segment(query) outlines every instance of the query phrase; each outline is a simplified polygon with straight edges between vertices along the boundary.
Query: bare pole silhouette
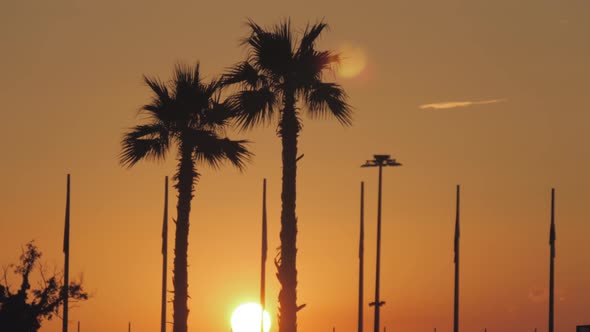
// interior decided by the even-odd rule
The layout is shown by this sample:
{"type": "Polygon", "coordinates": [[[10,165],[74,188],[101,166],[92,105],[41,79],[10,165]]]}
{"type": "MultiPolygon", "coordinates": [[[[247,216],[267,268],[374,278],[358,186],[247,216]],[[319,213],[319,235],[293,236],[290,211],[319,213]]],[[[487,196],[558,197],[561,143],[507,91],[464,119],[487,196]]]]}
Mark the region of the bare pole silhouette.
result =
{"type": "Polygon", "coordinates": [[[460,185],[457,185],[456,190],[456,218],[455,223],[454,246],[454,260],[455,268],[454,291],[454,332],[459,332],[459,267],[460,263],[459,259],[460,257],[459,253],[460,249],[460,185]]]}
{"type": "Polygon", "coordinates": [[[80,332],[80,321],[78,321],[77,326],[77,332],[80,332]]]}
{"type": "Polygon", "coordinates": [[[364,182],[361,182],[360,205],[360,224],[359,247],[359,289],[358,312],[358,332],[363,332],[363,305],[364,301],[363,296],[364,272],[364,182]]]}
{"type": "Polygon", "coordinates": [[[67,183],[66,206],[65,216],[64,239],[63,243],[64,263],[64,285],[63,292],[64,302],[62,328],[63,332],[68,332],[68,310],[69,288],[69,263],[70,231],[70,173],[67,176],[67,183]]]}
{"type": "Polygon", "coordinates": [[[163,263],[162,268],[162,287],[161,310],[161,332],[166,332],[166,316],[167,294],[167,271],[168,237],[168,175],[165,178],[165,186],[164,209],[163,221],[162,236],[162,259],[163,263]]]}
{"type": "Polygon", "coordinates": [[[380,330],[379,326],[380,316],[380,307],[386,303],[380,300],[380,266],[381,244],[381,218],[382,196],[382,168],[385,166],[402,166],[395,159],[391,159],[389,155],[374,155],[374,160],[367,160],[365,164],[360,167],[379,167],[378,200],[377,227],[376,275],[375,292],[375,301],[369,304],[375,307],[374,326],[374,332],[379,332],[380,330]]]}
{"type": "Polygon", "coordinates": [[[553,187],[551,190],[551,213],[550,236],[549,240],[550,248],[550,267],[549,290],[549,313],[548,332],[554,332],[554,262],[556,253],[555,248],[555,242],[556,238],[555,225],[554,213],[555,209],[555,190],[553,187]]]}
{"type": "Polygon", "coordinates": [[[131,322],[129,322],[128,325],[128,332],[131,332],[131,322]]]}
{"type": "Polygon", "coordinates": [[[268,247],[267,240],[267,222],[266,199],[266,177],[263,181],[263,191],[262,224],[262,233],[261,256],[261,284],[260,293],[261,315],[261,332],[264,332],[264,322],[265,300],[265,284],[266,264],[268,247]]]}

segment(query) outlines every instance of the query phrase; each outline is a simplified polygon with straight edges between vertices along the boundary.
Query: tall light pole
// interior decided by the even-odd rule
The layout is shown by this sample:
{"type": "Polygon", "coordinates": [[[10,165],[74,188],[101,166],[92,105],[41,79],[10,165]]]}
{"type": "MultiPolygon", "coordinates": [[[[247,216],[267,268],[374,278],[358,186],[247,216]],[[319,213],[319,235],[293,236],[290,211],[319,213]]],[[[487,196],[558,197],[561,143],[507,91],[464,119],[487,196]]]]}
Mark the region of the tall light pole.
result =
{"type": "Polygon", "coordinates": [[[65,216],[64,239],[63,245],[64,259],[64,274],[63,303],[64,308],[63,309],[62,332],[68,332],[68,314],[69,284],[69,271],[70,237],[70,173],[67,176],[67,186],[66,209],[65,216]]]}
{"type": "Polygon", "coordinates": [[[456,190],[456,218],[455,223],[454,246],[454,261],[455,267],[454,300],[454,315],[453,332],[459,332],[459,266],[460,262],[459,258],[460,242],[460,187],[461,186],[457,185],[456,190]]]}
{"type": "Polygon", "coordinates": [[[167,313],[166,309],[167,301],[167,276],[168,236],[168,175],[165,178],[165,186],[164,209],[162,235],[162,283],[161,306],[161,313],[160,332],[166,332],[166,321],[167,313]]]}
{"type": "Polygon", "coordinates": [[[380,314],[380,307],[386,303],[380,300],[379,294],[380,288],[380,266],[381,244],[381,218],[382,196],[382,168],[389,166],[401,166],[402,164],[397,162],[395,159],[391,159],[389,155],[374,155],[374,160],[368,160],[360,167],[379,167],[378,199],[377,228],[377,243],[376,266],[375,300],[370,305],[375,307],[374,322],[374,332],[380,332],[379,326],[380,314]]]}
{"type": "Polygon", "coordinates": [[[364,281],[364,221],[364,182],[361,182],[360,205],[360,219],[359,252],[359,288],[358,317],[358,332],[363,332],[363,307],[364,297],[363,293],[364,281]]]}
{"type": "Polygon", "coordinates": [[[266,307],[265,301],[266,295],[266,285],[265,281],[266,269],[266,264],[268,247],[267,232],[267,218],[266,195],[266,178],[264,178],[263,183],[263,190],[262,223],[262,233],[261,256],[261,279],[260,296],[261,314],[261,318],[260,322],[261,332],[264,332],[264,314],[266,307]]]}
{"type": "Polygon", "coordinates": [[[549,241],[550,247],[550,274],[549,297],[549,313],[548,332],[554,332],[554,262],[556,253],[555,250],[556,233],[555,230],[555,190],[553,187],[551,190],[551,210],[550,237],[549,241]]]}

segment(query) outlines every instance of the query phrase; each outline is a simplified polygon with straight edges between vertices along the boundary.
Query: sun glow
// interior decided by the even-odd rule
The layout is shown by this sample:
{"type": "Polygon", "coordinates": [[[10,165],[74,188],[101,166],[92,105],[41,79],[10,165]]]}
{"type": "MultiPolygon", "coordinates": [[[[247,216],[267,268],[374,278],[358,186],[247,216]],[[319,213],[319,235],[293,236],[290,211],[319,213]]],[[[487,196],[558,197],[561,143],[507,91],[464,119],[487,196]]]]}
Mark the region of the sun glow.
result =
{"type": "Polygon", "coordinates": [[[233,332],[261,332],[261,316],[263,321],[263,331],[268,332],[270,329],[271,321],[269,313],[266,310],[262,316],[262,308],[260,304],[251,302],[252,303],[246,303],[239,306],[233,311],[231,318],[231,326],[233,332]]]}
{"type": "Polygon", "coordinates": [[[341,46],[339,50],[341,59],[341,63],[337,71],[339,75],[344,78],[352,78],[358,76],[365,68],[367,64],[367,56],[365,51],[361,47],[354,45],[350,42],[346,42],[341,46]]]}

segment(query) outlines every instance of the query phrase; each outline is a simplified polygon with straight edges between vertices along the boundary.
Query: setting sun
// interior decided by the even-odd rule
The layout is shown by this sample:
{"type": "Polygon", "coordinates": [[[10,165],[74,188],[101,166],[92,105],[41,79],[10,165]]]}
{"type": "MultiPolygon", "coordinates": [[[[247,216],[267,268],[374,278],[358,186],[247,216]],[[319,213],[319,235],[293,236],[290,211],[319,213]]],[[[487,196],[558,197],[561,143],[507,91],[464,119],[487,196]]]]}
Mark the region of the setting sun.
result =
{"type": "Polygon", "coordinates": [[[367,64],[367,56],[365,50],[360,47],[349,42],[346,42],[341,46],[340,51],[341,59],[341,63],[338,69],[338,73],[340,77],[347,78],[352,78],[358,76],[365,68],[367,64]]]}
{"type": "MultiPolygon", "coordinates": [[[[252,303],[246,303],[239,306],[233,311],[231,318],[231,326],[233,332],[260,332],[261,328],[260,325],[262,309],[261,304],[250,302],[252,303]]],[[[271,321],[270,316],[267,311],[264,311],[263,318],[263,331],[268,332],[270,329],[271,321]]]]}

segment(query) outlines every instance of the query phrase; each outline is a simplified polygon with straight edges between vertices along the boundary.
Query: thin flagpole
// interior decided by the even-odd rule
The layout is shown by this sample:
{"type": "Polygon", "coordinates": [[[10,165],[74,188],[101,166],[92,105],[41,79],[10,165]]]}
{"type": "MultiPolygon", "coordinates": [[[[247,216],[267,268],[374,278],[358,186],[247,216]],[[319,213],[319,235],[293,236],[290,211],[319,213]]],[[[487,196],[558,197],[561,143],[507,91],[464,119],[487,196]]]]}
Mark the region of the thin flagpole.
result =
{"type": "Polygon", "coordinates": [[[549,242],[550,246],[550,274],[549,297],[549,323],[548,332],[554,332],[554,267],[555,269],[554,262],[556,254],[555,247],[556,236],[554,212],[555,212],[555,190],[553,187],[551,190],[551,213],[550,236],[549,242]]]}
{"type": "Polygon", "coordinates": [[[64,302],[62,328],[62,332],[68,332],[68,310],[69,288],[69,258],[70,236],[70,173],[67,176],[67,183],[66,206],[65,216],[64,239],[63,243],[64,263],[64,302]]]}
{"type": "Polygon", "coordinates": [[[262,223],[262,233],[261,256],[261,282],[260,293],[261,315],[260,327],[262,332],[264,331],[264,322],[265,300],[265,277],[267,254],[268,249],[267,232],[266,190],[266,177],[263,181],[263,190],[262,223]]]}
{"type": "Polygon", "coordinates": [[[360,205],[360,219],[359,252],[359,284],[358,317],[358,332],[363,332],[363,306],[364,298],[363,300],[364,268],[364,182],[361,182],[360,205]]]}
{"type": "Polygon", "coordinates": [[[163,223],[162,234],[162,258],[163,262],[162,275],[162,287],[161,310],[161,332],[166,332],[166,325],[167,285],[167,266],[168,228],[168,175],[165,178],[165,186],[164,209],[163,223]]]}
{"type": "Polygon", "coordinates": [[[459,257],[460,249],[460,185],[457,185],[456,190],[456,217],[455,224],[454,247],[454,257],[455,269],[454,292],[454,332],[459,332],[459,277],[460,255],[459,257]]]}

